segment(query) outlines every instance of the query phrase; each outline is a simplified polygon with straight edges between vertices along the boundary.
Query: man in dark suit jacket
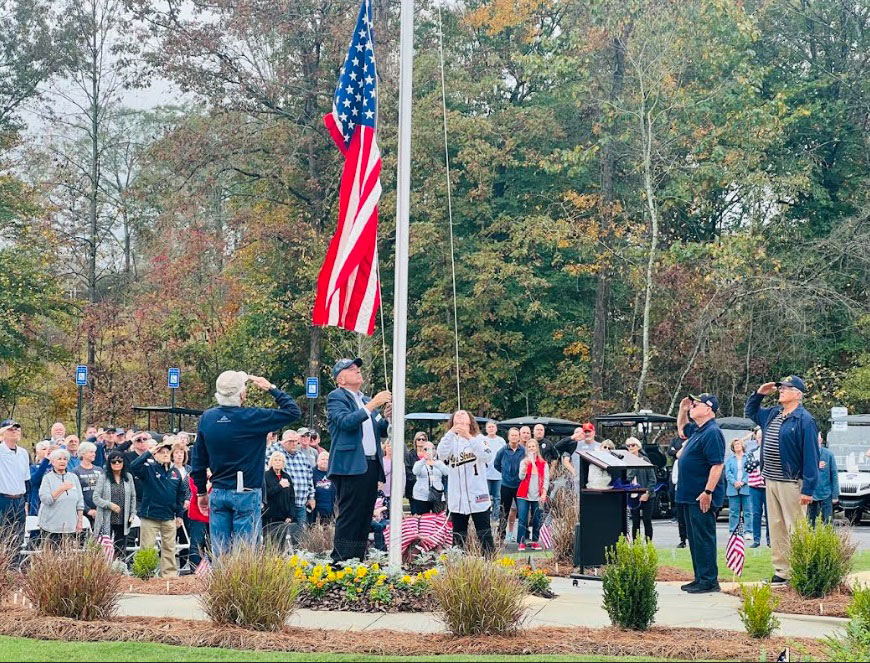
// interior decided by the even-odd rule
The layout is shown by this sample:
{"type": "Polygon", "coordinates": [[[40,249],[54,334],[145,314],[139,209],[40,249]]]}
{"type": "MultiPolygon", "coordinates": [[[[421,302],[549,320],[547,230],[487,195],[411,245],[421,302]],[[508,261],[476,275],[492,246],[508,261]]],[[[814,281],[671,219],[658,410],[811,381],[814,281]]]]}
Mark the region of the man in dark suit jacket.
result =
{"type": "Polygon", "coordinates": [[[339,359],[333,369],[333,376],[338,387],[327,396],[327,424],[332,438],[327,477],[332,479],[336,487],[338,514],[335,525],[334,546],[331,557],[337,563],[353,558],[364,559],[369,530],[377,494],[378,482],[385,480],[380,439],[387,434],[388,420],[391,416],[391,395],[389,391],[383,391],[370,398],[359,392],[364,380],[361,371],[362,359],[339,359]],[[383,417],[376,409],[385,405],[383,417]]]}

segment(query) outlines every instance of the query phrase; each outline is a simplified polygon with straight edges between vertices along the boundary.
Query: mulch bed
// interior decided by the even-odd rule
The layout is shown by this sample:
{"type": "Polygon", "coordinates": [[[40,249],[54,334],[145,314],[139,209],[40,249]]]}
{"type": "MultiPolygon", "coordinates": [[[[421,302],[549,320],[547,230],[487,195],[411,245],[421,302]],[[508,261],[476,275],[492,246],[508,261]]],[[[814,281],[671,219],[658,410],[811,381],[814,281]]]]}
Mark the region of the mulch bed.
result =
{"type": "Polygon", "coordinates": [[[170,579],[153,578],[145,580],[133,577],[123,577],[120,584],[121,590],[125,593],[163,595],[181,595],[196,594],[201,591],[202,579],[193,575],[189,575],[170,579]]]}
{"type": "MultiPolygon", "coordinates": [[[[694,580],[694,576],[691,572],[671,566],[659,566],[656,578],[658,582],[686,582],[694,580]]],[[[557,564],[549,560],[543,560],[540,562],[536,562],[532,565],[536,570],[540,570],[552,577],[561,577],[568,578],[575,572],[575,568],[567,564],[557,564]]],[[[585,568],[585,574],[600,576],[603,570],[603,567],[585,568]]]]}
{"type": "Polygon", "coordinates": [[[14,607],[0,614],[0,635],[41,639],[88,642],[105,641],[148,642],[182,646],[211,647],[253,650],[415,656],[429,656],[437,654],[539,654],[635,656],[689,660],[758,660],[762,648],[769,652],[778,652],[788,646],[805,648],[812,657],[820,658],[823,650],[816,640],[775,638],[762,641],[754,640],[742,633],[694,628],[655,628],[643,633],[614,629],[593,629],[582,627],[538,627],[521,631],[519,636],[487,636],[455,637],[445,634],[428,634],[423,636],[388,630],[356,631],[351,634],[347,631],[288,628],[276,633],[264,633],[228,626],[216,627],[206,622],[165,618],[144,620],[137,617],[119,617],[109,621],[82,622],[63,618],[37,617],[33,611],[14,607]]]}
{"type": "Polygon", "coordinates": [[[392,601],[388,604],[374,602],[368,596],[363,595],[352,601],[347,598],[342,587],[335,587],[327,591],[321,598],[314,598],[306,594],[300,594],[298,601],[298,607],[319,611],[346,611],[370,613],[380,612],[385,613],[408,612],[430,612],[435,610],[436,602],[433,595],[429,593],[419,596],[414,595],[411,591],[394,591],[392,601]]]}
{"type": "MultiPolygon", "coordinates": [[[[783,587],[774,589],[776,596],[780,597],[780,602],[775,611],[780,613],[848,618],[846,610],[852,599],[852,595],[848,587],[843,586],[832,594],[823,598],[817,598],[809,599],[801,597],[792,587],[783,587]]],[[[738,587],[725,592],[727,593],[742,598],[741,590],[738,587]]]]}

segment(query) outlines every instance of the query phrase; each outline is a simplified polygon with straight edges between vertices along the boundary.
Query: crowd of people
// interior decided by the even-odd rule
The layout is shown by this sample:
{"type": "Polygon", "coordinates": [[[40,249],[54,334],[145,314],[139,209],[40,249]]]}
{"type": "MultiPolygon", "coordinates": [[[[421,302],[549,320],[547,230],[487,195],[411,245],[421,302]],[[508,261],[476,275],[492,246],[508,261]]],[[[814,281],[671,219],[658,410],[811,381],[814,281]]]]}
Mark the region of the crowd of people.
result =
{"type": "MultiPolygon", "coordinates": [[[[336,387],[327,398],[330,451],[321,448],[318,431],[288,426],[302,415],[294,400],[266,379],[235,371],[224,371],[215,382],[217,406],[203,413],[195,437],[183,432],[164,436],[141,430],[88,426],[83,443],[56,422],[46,438],[33,446],[33,459],[21,444],[22,427],[12,419],[0,423],[0,511],[4,530],[23,538],[27,514],[37,523],[28,533],[31,547],[81,539],[85,533],[112,540],[116,559],[127,559],[129,551],[161,543],[160,576],[169,577],[195,569],[207,551],[218,555],[235,541],[266,539],[279,546],[298,546],[308,526],[334,524],[333,561],[364,558],[369,545],[382,549],[390,499],[406,497],[412,516],[449,511],[456,546],[466,546],[470,520],[485,554],[494,551],[497,542],[515,541],[519,551],[539,550],[542,524],[554,490],[573,486],[575,496],[585,484],[583,452],[615,449],[612,440],[597,441],[595,426],[588,421],[563,440],[548,439],[544,426],[510,428],[504,440],[495,421],[487,421],[483,432],[469,411],[453,412],[438,443],[419,431],[404,454],[405,495],[391,496],[391,394],[385,390],[370,398],[359,391],[363,383],[360,359],[341,359],[332,369],[336,387]],[[249,383],[271,393],[276,408],[244,407],[249,383]]],[[[786,554],[789,533],[800,516],[830,521],[838,495],[836,462],[801,402],[807,386],[798,376],[764,384],[746,401],[746,413],[759,427],[732,442],[729,455],[716,421],[719,400],[711,394],[687,397],[679,404],[678,435],[670,445],[672,494],[682,547],[690,546],[696,579],[683,588],[691,592],[717,591],[715,520],[727,495],[731,531],[744,522],[753,547],[761,546],[762,517],[767,515],[766,541],[773,551],[774,583],[786,583],[789,576],[786,554]],[[778,394],[778,406],[761,408],[764,396],[778,394]]],[[[658,486],[654,465],[646,464],[627,471],[632,536],[653,538],[653,514],[658,486]]],[[[643,445],[636,437],[625,439],[626,453],[643,458],[643,445]]]]}

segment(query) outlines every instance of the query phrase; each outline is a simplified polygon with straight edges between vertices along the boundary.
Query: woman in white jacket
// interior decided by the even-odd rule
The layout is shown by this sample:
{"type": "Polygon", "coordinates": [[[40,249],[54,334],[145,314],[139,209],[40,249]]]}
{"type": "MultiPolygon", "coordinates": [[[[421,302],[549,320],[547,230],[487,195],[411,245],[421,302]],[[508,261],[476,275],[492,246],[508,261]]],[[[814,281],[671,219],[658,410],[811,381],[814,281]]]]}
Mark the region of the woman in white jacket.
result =
{"type": "Polygon", "coordinates": [[[492,462],[491,451],[488,447],[475,419],[467,411],[459,410],[452,415],[448,423],[448,431],[440,441],[437,449],[438,457],[448,465],[448,505],[453,526],[453,542],[455,546],[464,547],[466,542],[469,517],[473,520],[479,541],[485,554],[492,554],[495,548],[490,523],[491,501],[487,479],[487,464],[492,462]]]}

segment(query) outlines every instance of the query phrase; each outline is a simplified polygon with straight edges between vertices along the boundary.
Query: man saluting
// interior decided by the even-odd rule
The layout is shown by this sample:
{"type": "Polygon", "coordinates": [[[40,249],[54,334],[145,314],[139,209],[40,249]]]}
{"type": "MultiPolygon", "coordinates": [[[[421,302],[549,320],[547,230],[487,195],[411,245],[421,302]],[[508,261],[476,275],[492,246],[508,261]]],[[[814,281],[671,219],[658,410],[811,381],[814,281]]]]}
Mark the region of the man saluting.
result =
{"type": "Polygon", "coordinates": [[[367,540],[377,493],[378,482],[385,480],[380,439],[386,435],[392,412],[390,391],[381,391],[371,399],[360,392],[364,380],[361,372],[362,360],[344,358],[336,362],[332,373],[338,387],[327,396],[327,424],[332,438],[327,476],[335,483],[338,505],[338,515],[336,520],[332,558],[336,563],[355,558],[362,560],[365,556],[367,540]],[[383,417],[377,409],[385,405],[383,417]]]}

